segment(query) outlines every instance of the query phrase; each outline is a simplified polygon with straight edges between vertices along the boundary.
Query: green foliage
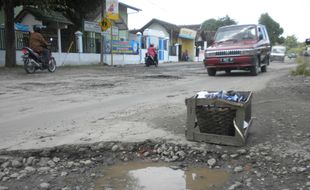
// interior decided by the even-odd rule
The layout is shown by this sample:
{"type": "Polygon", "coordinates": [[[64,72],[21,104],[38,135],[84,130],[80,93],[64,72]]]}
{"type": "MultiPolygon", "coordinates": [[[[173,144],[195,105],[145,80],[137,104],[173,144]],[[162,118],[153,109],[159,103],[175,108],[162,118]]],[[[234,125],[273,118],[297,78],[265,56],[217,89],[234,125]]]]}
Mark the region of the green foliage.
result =
{"type": "Polygon", "coordinates": [[[283,28],[280,27],[280,24],[275,21],[270,17],[268,13],[265,13],[261,15],[259,19],[259,24],[265,25],[267,29],[270,40],[272,45],[278,44],[282,44],[284,42],[284,38],[280,36],[282,35],[284,31],[283,28]]]}
{"type": "Polygon", "coordinates": [[[303,56],[304,51],[306,47],[307,46],[303,43],[297,42],[297,47],[294,47],[287,50],[287,53],[291,53],[293,52],[297,54],[298,55],[303,56]]]}
{"type": "Polygon", "coordinates": [[[201,26],[202,29],[208,31],[216,31],[219,26],[218,20],[217,20],[213,18],[212,18],[210,19],[209,19],[203,22],[201,26]]]}
{"type": "Polygon", "coordinates": [[[300,47],[297,47],[293,48],[289,49],[288,48],[287,53],[296,53],[298,55],[302,55],[303,49],[305,48],[300,47]]]}
{"type": "Polygon", "coordinates": [[[301,56],[303,57],[299,57],[295,60],[297,61],[298,65],[295,70],[294,70],[290,73],[293,75],[297,75],[310,76],[310,59],[307,57],[301,56]]]}
{"type": "MultiPolygon", "coordinates": [[[[42,7],[46,7],[49,3],[50,0],[44,0],[46,1],[38,0],[8,0],[11,1],[13,3],[14,7],[23,5],[26,6],[34,6],[42,8],[42,7]]],[[[0,0],[0,8],[2,8],[4,4],[4,1],[6,0],[0,0]]]]}
{"type": "Polygon", "coordinates": [[[70,0],[15,0],[0,0],[0,8],[5,6],[5,12],[6,18],[10,18],[5,20],[6,33],[5,34],[5,39],[13,39],[9,41],[5,41],[6,48],[6,52],[5,67],[12,67],[16,66],[16,59],[11,59],[16,57],[15,45],[14,26],[13,28],[14,22],[14,7],[22,5],[25,6],[31,6],[36,7],[42,9],[49,9],[63,12],[65,16],[71,19],[75,24],[74,26],[77,28],[81,28],[82,24],[81,24],[87,13],[92,11],[96,11],[98,8],[99,2],[102,2],[102,0],[80,0],[78,1],[70,0]]]}
{"type": "Polygon", "coordinates": [[[92,1],[86,0],[79,0],[78,2],[74,0],[48,0],[50,1],[49,8],[56,11],[63,12],[64,15],[72,21],[77,29],[81,29],[82,23],[82,21],[86,19],[87,14],[95,12],[99,13],[102,1],[103,0],[90,0],[92,1]]]}
{"type": "Polygon", "coordinates": [[[285,39],[284,44],[287,48],[288,49],[297,48],[299,44],[298,43],[297,39],[295,35],[290,35],[292,36],[287,36],[285,39]]]}
{"type": "Polygon", "coordinates": [[[227,14],[226,16],[218,19],[217,20],[213,18],[209,19],[205,21],[201,24],[201,37],[205,42],[206,40],[208,44],[212,44],[214,35],[218,28],[224,26],[237,24],[237,22],[229,17],[227,14]]]}
{"type": "MultiPolygon", "coordinates": [[[[45,9],[59,11],[61,12],[67,17],[79,28],[81,27],[81,21],[85,18],[87,14],[95,11],[99,9],[101,4],[102,0],[81,0],[77,1],[73,0],[43,0],[45,1],[39,0],[9,0],[13,2],[14,7],[22,5],[25,6],[29,6],[36,7],[41,9],[45,9]]],[[[3,6],[3,2],[6,0],[0,0],[0,7],[3,6]]]]}
{"type": "Polygon", "coordinates": [[[218,19],[217,20],[213,18],[207,20],[202,23],[201,28],[202,29],[206,31],[216,31],[218,28],[223,26],[237,24],[235,20],[231,19],[227,14],[226,16],[218,19]]]}

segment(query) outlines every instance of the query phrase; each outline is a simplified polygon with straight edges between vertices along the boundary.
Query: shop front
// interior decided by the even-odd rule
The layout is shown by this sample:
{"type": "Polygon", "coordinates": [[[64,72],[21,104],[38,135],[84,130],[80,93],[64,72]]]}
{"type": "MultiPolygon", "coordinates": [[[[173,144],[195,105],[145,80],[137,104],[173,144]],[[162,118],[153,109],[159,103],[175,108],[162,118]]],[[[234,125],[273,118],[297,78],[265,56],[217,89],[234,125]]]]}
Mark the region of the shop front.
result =
{"type": "Polygon", "coordinates": [[[193,61],[195,56],[196,56],[196,49],[195,45],[196,31],[186,28],[181,28],[179,34],[178,38],[179,50],[179,60],[184,61],[193,61]]]}

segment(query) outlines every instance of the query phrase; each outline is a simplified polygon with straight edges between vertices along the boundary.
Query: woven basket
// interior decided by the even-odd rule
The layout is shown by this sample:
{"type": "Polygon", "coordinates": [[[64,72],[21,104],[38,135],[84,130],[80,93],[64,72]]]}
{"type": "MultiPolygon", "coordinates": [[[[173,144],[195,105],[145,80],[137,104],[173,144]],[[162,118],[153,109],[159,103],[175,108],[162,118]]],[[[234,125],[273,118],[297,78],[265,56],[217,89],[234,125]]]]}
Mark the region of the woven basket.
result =
{"type": "Polygon", "coordinates": [[[208,133],[222,135],[234,136],[235,134],[234,126],[233,124],[233,120],[236,116],[236,110],[229,107],[220,107],[208,106],[204,105],[206,106],[196,106],[196,111],[197,123],[201,133],[208,133]]]}

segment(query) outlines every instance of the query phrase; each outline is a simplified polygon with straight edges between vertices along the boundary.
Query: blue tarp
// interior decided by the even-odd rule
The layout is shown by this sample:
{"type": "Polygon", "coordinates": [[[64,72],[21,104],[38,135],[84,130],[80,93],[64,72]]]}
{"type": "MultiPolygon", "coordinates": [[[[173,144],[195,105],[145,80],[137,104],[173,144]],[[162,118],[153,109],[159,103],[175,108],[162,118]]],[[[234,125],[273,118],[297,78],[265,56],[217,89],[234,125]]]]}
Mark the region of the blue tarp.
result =
{"type": "Polygon", "coordinates": [[[15,23],[15,30],[18,30],[24,32],[30,32],[30,31],[27,25],[24,25],[19,23],[15,23]]]}

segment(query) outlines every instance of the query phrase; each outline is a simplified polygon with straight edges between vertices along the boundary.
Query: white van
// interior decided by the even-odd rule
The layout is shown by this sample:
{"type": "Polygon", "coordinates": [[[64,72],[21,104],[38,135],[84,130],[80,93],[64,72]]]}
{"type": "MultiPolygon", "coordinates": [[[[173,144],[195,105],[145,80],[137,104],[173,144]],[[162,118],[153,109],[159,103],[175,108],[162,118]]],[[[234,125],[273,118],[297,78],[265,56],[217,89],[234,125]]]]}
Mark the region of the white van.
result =
{"type": "Polygon", "coordinates": [[[286,51],[286,47],[282,46],[273,46],[271,50],[270,59],[270,61],[275,61],[275,60],[284,62],[286,51]]]}
{"type": "Polygon", "coordinates": [[[305,47],[303,54],[305,56],[310,56],[310,46],[306,46],[308,47],[305,47]]]}

